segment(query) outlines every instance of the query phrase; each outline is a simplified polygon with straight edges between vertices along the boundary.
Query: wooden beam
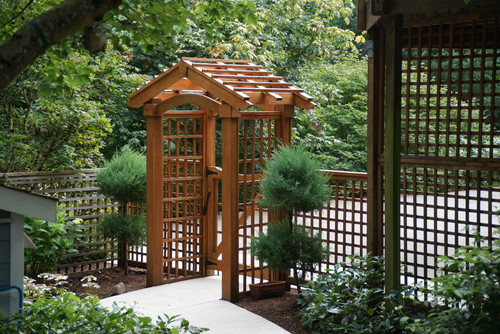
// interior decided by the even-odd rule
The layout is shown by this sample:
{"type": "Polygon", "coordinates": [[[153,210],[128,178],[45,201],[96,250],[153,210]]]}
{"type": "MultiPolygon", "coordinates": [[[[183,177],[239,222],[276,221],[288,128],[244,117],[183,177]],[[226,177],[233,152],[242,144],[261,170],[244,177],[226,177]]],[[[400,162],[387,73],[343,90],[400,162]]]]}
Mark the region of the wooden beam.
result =
{"type": "Polygon", "coordinates": [[[358,0],[357,3],[357,11],[356,15],[357,19],[357,28],[362,31],[367,29],[366,28],[366,24],[367,8],[367,0],[358,0]]]}
{"type": "Polygon", "coordinates": [[[193,91],[202,90],[204,89],[192,81],[186,78],[183,78],[168,88],[174,91],[180,91],[184,90],[193,91]]]}
{"type": "Polygon", "coordinates": [[[146,116],[146,127],[147,135],[146,140],[147,172],[147,204],[146,208],[147,224],[147,286],[153,286],[163,284],[163,195],[163,117],[155,111],[157,104],[146,104],[143,109],[146,116]]]}
{"type": "Polygon", "coordinates": [[[370,39],[368,44],[373,46],[368,51],[368,114],[367,155],[368,159],[367,170],[368,177],[367,182],[367,249],[370,254],[374,256],[381,256],[383,253],[383,242],[382,233],[383,223],[381,219],[383,215],[383,211],[380,205],[379,190],[382,186],[379,182],[378,173],[379,169],[378,160],[378,154],[380,145],[379,138],[379,131],[384,131],[379,126],[379,120],[383,112],[379,103],[383,98],[384,91],[383,84],[383,73],[380,72],[383,53],[380,53],[380,36],[378,27],[375,27],[370,30],[369,35],[370,39]]]}
{"type": "MultiPolygon", "coordinates": [[[[463,9],[465,10],[479,8],[486,8],[492,11],[500,8],[500,4],[498,0],[473,0],[468,3],[463,0],[442,0],[438,1],[432,0],[420,0],[416,1],[400,0],[391,0],[386,12],[387,15],[397,15],[402,14],[406,15],[415,13],[434,12],[440,10],[446,10],[463,9]]],[[[446,18],[446,15],[442,16],[446,18]]]]}
{"type": "Polygon", "coordinates": [[[400,196],[401,174],[400,161],[401,139],[401,87],[402,65],[402,16],[394,16],[387,18],[385,26],[386,41],[385,48],[386,61],[385,82],[386,93],[385,102],[385,162],[384,167],[385,183],[384,187],[385,193],[385,292],[390,293],[392,289],[400,287],[400,196]]]}
{"type": "Polygon", "coordinates": [[[224,62],[235,63],[246,63],[244,64],[252,63],[252,61],[248,60],[227,59],[218,59],[208,58],[188,57],[182,57],[182,61],[183,60],[191,62],[197,62],[201,61],[212,62],[219,62],[226,63],[224,62]]]}
{"type": "Polygon", "coordinates": [[[207,109],[217,113],[219,113],[220,108],[221,104],[213,99],[205,95],[197,94],[178,94],[167,99],[158,104],[156,112],[160,114],[168,110],[182,105],[189,104],[193,105],[200,106],[204,109],[207,109]]]}
{"type": "Polygon", "coordinates": [[[165,72],[160,75],[138,90],[129,96],[129,101],[126,103],[131,107],[138,107],[150,100],[157,95],[163,92],[164,90],[169,88],[184,77],[183,73],[184,69],[180,68],[187,65],[180,63],[178,63],[165,72]]]}
{"type": "MultiPolygon", "coordinates": [[[[223,271],[222,278],[222,299],[233,302],[237,301],[239,296],[238,265],[238,164],[238,143],[237,139],[239,136],[239,119],[231,117],[222,117],[222,167],[223,171],[222,188],[222,239],[223,243],[222,258],[223,271]]],[[[220,114],[230,115],[234,114],[232,111],[228,110],[220,114]]],[[[232,107],[224,103],[221,109],[229,109],[232,107]]]]}
{"type": "Polygon", "coordinates": [[[279,138],[283,145],[290,145],[291,141],[292,127],[292,119],[294,115],[294,105],[286,105],[284,106],[276,106],[275,110],[282,112],[281,117],[279,124],[279,138]]]}
{"type": "Polygon", "coordinates": [[[371,0],[369,6],[370,4],[370,10],[371,14],[378,15],[386,15],[389,9],[389,1],[387,0],[371,0]]]}

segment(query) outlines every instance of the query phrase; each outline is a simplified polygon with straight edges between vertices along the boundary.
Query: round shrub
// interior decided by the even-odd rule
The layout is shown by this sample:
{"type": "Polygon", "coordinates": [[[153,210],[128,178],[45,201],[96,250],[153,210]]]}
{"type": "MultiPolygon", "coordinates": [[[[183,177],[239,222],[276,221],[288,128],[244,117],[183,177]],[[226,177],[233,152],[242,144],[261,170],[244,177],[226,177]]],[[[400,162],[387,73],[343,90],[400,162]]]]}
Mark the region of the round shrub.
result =
{"type": "Polygon", "coordinates": [[[319,171],[320,166],[318,162],[312,158],[311,154],[300,147],[291,147],[281,146],[271,160],[266,163],[264,169],[264,177],[260,185],[262,192],[262,199],[260,202],[261,206],[269,207],[275,210],[287,213],[298,212],[307,212],[323,208],[324,204],[330,199],[330,191],[327,185],[328,177],[319,171]]]}
{"type": "Polygon", "coordinates": [[[103,170],[97,174],[96,179],[101,193],[108,196],[114,197],[118,202],[122,203],[133,202],[137,203],[144,202],[146,198],[146,161],[142,155],[135,151],[131,150],[126,150],[116,154],[110,161],[106,161],[103,170]]]}

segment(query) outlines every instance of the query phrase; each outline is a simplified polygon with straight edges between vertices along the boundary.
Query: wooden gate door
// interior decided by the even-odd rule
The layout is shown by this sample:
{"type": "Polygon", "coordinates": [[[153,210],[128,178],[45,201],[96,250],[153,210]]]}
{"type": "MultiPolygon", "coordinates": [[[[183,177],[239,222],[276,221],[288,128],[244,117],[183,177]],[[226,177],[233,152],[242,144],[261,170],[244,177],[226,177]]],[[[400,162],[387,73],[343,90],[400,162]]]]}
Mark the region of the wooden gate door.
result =
{"type": "Polygon", "coordinates": [[[206,196],[205,173],[206,168],[204,135],[205,131],[205,111],[194,110],[196,111],[169,111],[164,113],[164,130],[163,195],[163,210],[164,214],[163,227],[163,251],[164,277],[165,283],[204,276],[204,229],[205,219],[204,200],[206,196]]]}

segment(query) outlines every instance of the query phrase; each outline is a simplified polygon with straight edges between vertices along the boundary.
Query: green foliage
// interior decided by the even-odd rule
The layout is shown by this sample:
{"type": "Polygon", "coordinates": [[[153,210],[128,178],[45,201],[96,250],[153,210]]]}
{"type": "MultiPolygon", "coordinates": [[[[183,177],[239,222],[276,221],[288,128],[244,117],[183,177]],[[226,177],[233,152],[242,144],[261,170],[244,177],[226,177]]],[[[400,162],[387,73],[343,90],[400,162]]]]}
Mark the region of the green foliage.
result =
{"type": "Polygon", "coordinates": [[[367,157],[366,153],[367,141],[367,66],[366,59],[358,59],[354,57],[343,57],[337,59],[334,64],[321,63],[303,67],[300,78],[300,86],[313,96],[318,105],[315,109],[300,112],[294,119],[294,142],[304,146],[318,159],[322,162],[324,167],[330,169],[354,171],[362,171],[366,170],[367,157]]]}
{"type": "Polygon", "coordinates": [[[257,257],[260,261],[267,263],[269,269],[286,272],[293,268],[297,268],[301,270],[303,275],[308,271],[313,271],[317,265],[327,256],[328,250],[324,248],[319,234],[313,236],[311,232],[304,227],[294,224],[291,229],[288,221],[281,221],[269,224],[267,233],[261,232],[258,238],[253,238],[250,247],[253,256],[257,257]]]}
{"type": "Polygon", "coordinates": [[[145,201],[146,193],[146,161],[144,157],[137,152],[130,149],[127,149],[122,152],[116,153],[112,159],[105,162],[104,167],[96,176],[96,180],[102,194],[113,197],[119,202],[123,204],[130,202],[140,203],[145,201]]]}
{"type": "Polygon", "coordinates": [[[330,198],[330,190],[327,184],[328,178],[318,170],[320,166],[318,162],[312,158],[311,154],[298,146],[290,147],[280,146],[274,155],[272,160],[267,161],[264,167],[264,177],[260,184],[262,195],[261,205],[280,211],[288,213],[299,212],[306,212],[318,209],[322,209],[324,205],[330,198]]]}
{"type": "Polygon", "coordinates": [[[500,243],[497,239],[493,248],[468,246],[459,248],[453,257],[443,257],[445,269],[448,273],[437,277],[432,281],[436,284],[429,292],[435,297],[436,308],[431,312],[427,318],[414,324],[409,328],[415,333],[492,333],[497,332],[500,316],[500,243]],[[438,307],[443,302],[448,308],[438,307]]]}
{"type": "Polygon", "coordinates": [[[74,238],[78,237],[82,230],[76,221],[66,221],[66,214],[59,212],[57,213],[58,222],[49,222],[30,217],[24,217],[24,230],[36,246],[36,249],[25,249],[25,271],[27,275],[36,276],[41,273],[53,271],[57,263],[65,258],[67,254],[77,252],[77,250],[70,247],[74,242],[74,238]]]}
{"type": "Polygon", "coordinates": [[[126,240],[131,244],[137,244],[142,242],[145,236],[146,220],[145,215],[127,215],[123,216],[120,214],[110,214],[103,217],[100,222],[99,227],[100,231],[104,234],[105,237],[114,238],[121,240],[126,240]]]}
{"type": "Polygon", "coordinates": [[[174,334],[185,333],[200,333],[206,330],[191,326],[187,320],[181,320],[179,324],[172,324],[179,319],[165,315],[154,321],[149,317],[137,315],[132,308],[114,305],[111,310],[100,305],[98,298],[80,298],[71,293],[65,293],[49,298],[39,298],[33,301],[26,301],[22,315],[17,314],[9,319],[0,314],[0,328],[2,333],[83,333],[111,333],[115,334],[126,333],[170,333],[174,334]]]}
{"type": "Polygon", "coordinates": [[[132,113],[125,103],[129,94],[146,80],[145,76],[137,74],[134,68],[128,65],[130,55],[110,50],[98,55],[90,55],[86,50],[71,47],[71,42],[65,42],[48,52],[17,78],[0,96],[0,158],[0,171],[17,171],[74,169],[96,167],[102,158],[103,152],[107,154],[126,144],[136,147],[142,147],[145,136],[144,122],[137,122],[137,112],[132,113]],[[109,148],[104,150],[107,141],[109,148]]]}
{"type": "Polygon", "coordinates": [[[302,298],[298,301],[302,308],[302,321],[305,327],[310,328],[316,333],[400,333],[409,322],[416,318],[422,317],[422,306],[411,297],[415,290],[408,287],[385,296],[383,292],[383,261],[381,257],[367,257],[353,256],[351,264],[341,263],[337,265],[327,274],[323,274],[315,280],[308,283],[302,290],[302,298]],[[388,301],[393,307],[387,306],[388,301]]]}

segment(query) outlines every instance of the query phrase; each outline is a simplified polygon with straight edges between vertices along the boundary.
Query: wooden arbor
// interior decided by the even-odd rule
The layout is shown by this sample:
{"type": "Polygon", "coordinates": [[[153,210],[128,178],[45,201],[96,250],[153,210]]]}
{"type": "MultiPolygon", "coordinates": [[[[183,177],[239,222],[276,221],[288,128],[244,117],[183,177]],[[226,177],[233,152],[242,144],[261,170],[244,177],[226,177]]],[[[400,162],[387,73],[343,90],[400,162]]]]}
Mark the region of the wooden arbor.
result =
{"type": "Polygon", "coordinates": [[[500,2],[496,0],[450,0],[435,1],[427,0],[358,0],[358,22],[360,28],[369,32],[371,51],[369,58],[368,201],[368,249],[375,254],[386,254],[386,290],[397,287],[403,279],[406,284],[435,277],[438,270],[437,258],[441,255],[452,255],[457,247],[473,244],[475,231],[487,238],[487,242],[491,245],[498,222],[492,218],[492,213],[500,207],[500,191],[497,186],[500,181],[500,60],[500,2]],[[401,273],[401,264],[406,267],[406,273],[401,273]]]}
{"type": "Polygon", "coordinates": [[[209,270],[222,270],[222,299],[234,301],[238,296],[238,277],[241,265],[238,258],[240,246],[238,229],[241,213],[248,214],[248,210],[255,206],[252,200],[255,193],[261,165],[270,155],[277,142],[289,143],[291,138],[291,123],[294,107],[308,109],[313,107],[312,99],[298,88],[249,61],[195,58],[183,58],[180,62],[131,95],[127,104],[133,107],[144,106],[147,130],[147,283],[150,286],[207,275],[209,270]],[[219,200],[222,204],[222,243],[217,233],[219,200]],[[221,118],[221,137],[217,131],[216,116],[221,118]],[[222,189],[219,197],[219,182],[222,189]]]}

